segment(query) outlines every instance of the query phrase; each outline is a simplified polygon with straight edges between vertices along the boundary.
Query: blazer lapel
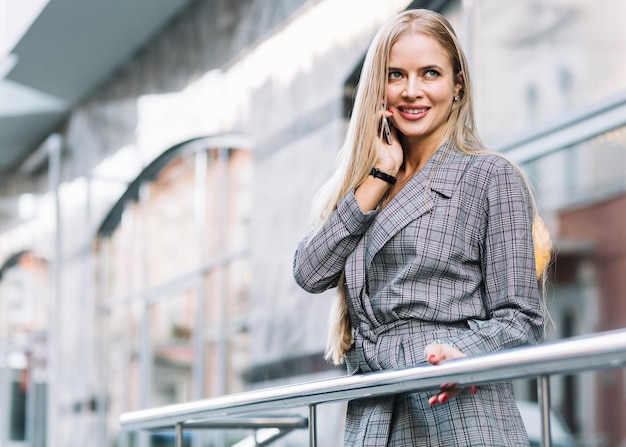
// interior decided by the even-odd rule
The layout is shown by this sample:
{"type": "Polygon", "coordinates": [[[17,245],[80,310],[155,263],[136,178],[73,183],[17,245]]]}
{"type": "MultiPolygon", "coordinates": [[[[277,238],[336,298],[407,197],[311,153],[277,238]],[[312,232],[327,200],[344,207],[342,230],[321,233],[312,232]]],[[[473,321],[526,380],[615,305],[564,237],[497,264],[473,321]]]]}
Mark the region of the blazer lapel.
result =
{"type": "Polygon", "coordinates": [[[470,157],[452,148],[446,143],[434,154],[423,168],[414,176],[380,213],[366,234],[367,240],[365,258],[365,271],[367,272],[375,255],[391,238],[412,221],[433,210],[434,204],[433,190],[446,198],[451,196],[467,166],[470,157]]]}

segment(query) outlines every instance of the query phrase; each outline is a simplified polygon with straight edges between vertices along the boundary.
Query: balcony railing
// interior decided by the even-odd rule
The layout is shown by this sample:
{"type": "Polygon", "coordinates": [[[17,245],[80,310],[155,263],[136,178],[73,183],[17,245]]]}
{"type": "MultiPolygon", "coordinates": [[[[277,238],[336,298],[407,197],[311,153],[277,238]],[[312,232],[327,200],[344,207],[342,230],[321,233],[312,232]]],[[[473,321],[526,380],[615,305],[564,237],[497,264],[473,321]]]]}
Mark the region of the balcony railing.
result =
{"type": "Polygon", "coordinates": [[[551,447],[548,379],[551,375],[568,374],[586,371],[626,366],[626,330],[618,330],[488,354],[449,361],[437,366],[423,366],[389,370],[258,390],[121,414],[120,421],[123,429],[153,431],[171,429],[176,431],[177,447],[182,447],[182,433],[185,428],[198,428],[214,422],[211,426],[225,428],[238,418],[292,408],[309,407],[309,447],[317,447],[316,408],[321,404],[343,401],[359,398],[438,389],[443,383],[455,383],[461,386],[476,385],[507,380],[538,378],[540,412],[542,423],[542,446],[551,447]]]}

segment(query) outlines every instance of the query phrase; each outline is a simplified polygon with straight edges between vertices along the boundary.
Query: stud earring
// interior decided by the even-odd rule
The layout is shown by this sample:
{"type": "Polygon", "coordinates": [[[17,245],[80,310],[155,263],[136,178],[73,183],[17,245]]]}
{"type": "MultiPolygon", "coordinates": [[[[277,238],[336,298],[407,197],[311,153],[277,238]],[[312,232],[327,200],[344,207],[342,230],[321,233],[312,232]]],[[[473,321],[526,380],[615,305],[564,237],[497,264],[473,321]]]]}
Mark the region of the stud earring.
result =
{"type": "Polygon", "coordinates": [[[454,101],[458,101],[460,100],[460,96],[457,95],[453,97],[454,101]]]}

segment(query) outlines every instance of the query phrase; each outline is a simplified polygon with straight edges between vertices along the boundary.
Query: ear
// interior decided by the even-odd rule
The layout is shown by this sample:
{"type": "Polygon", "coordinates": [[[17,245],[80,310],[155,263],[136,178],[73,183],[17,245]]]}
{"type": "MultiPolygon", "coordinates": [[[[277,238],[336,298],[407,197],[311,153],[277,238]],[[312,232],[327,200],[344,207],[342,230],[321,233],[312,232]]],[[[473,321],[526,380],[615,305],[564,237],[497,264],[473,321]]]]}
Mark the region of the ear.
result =
{"type": "Polygon", "coordinates": [[[461,70],[455,77],[455,81],[456,81],[454,89],[454,95],[461,95],[461,92],[464,91],[464,78],[463,73],[461,70]]]}

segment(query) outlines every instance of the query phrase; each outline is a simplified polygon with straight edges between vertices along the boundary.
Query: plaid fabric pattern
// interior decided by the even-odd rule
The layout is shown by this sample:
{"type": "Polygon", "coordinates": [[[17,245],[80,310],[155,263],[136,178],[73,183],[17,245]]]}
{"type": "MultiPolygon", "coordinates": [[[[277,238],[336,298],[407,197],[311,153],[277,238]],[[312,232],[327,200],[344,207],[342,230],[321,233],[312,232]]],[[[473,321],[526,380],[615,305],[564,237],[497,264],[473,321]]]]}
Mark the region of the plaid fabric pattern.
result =
{"type": "Polygon", "coordinates": [[[428,398],[434,393],[421,393],[403,394],[386,398],[352,400],[348,405],[345,440],[345,446],[378,446],[401,447],[417,446],[434,447],[478,447],[487,446],[510,447],[529,447],[529,442],[514,399],[510,383],[482,385],[475,396],[465,392],[443,405],[429,407],[428,398]]]}
{"type": "MultiPolygon", "coordinates": [[[[543,333],[543,320],[535,270],[532,234],[532,207],[526,186],[516,168],[497,154],[464,154],[445,144],[392,200],[384,209],[362,214],[352,192],[346,195],[325,225],[300,243],[294,258],[294,276],[299,285],[309,292],[318,293],[336,286],[341,273],[345,268],[350,316],[355,335],[354,344],[346,358],[349,374],[425,363],[423,347],[437,339],[447,340],[469,355],[496,351],[539,341],[543,333]]],[[[420,393],[386,398],[358,400],[350,403],[346,423],[345,446],[513,446],[529,445],[508,383],[480,387],[477,395],[464,394],[443,405],[430,408],[427,402],[430,393],[420,393]]]]}

